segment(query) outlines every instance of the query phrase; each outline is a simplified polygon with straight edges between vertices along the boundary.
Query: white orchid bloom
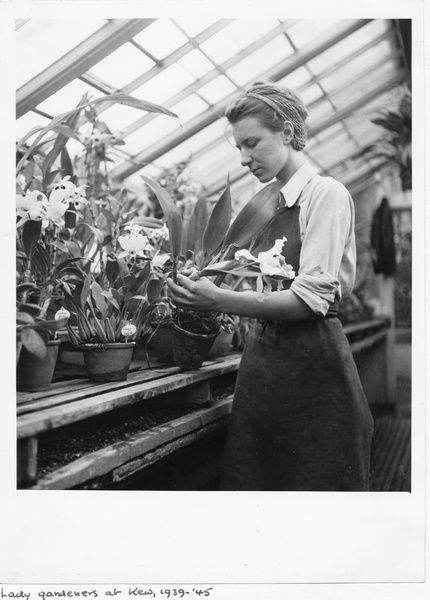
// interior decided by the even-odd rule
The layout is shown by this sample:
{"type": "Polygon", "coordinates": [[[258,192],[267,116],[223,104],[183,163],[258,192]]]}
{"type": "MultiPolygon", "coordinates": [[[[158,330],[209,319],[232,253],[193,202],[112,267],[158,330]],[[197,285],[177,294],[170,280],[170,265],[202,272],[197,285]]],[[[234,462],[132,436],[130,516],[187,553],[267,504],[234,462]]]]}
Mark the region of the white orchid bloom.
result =
{"type": "Polygon", "coordinates": [[[21,218],[17,225],[23,224],[26,220],[44,220],[46,217],[46,212],[48,200],[45,194],[37,190],[27,191],[26,195],[16,195],[16,201],[17,215],[21,218]]]}
{"type": "Polygon", "coordinates": [[[46,214],[46,218],[43,222],[43,228],[46,228],[51,223],[59,227],[64,227],[64,221],[63,217],[65,213],[69,207],[69,202],[64,198],[62,199],[58,196],[51,198],[51,195],[47,207],[46,214]]]}
{"type": "Polygon", "coordinates": [[[295,278],[295,273],[291,265],[287,264],[282,254],[282,249],[288,238],[284,237],[276,240],[273,246],[269,250],[258,253],[257,257],[253,256],[248,250],[240,250],[235,253],[235,259],[242,263],[246,264],[249,261],[257,263],[263,276],[272,277],[281,277],[291,279],[295,278]]]}
{"type": "Polygon", "coordinates": [[[86,195],[85,188],[89,186],[86,185],[80,185],[82,186],[77,186],[74,191],[73,199],[69,200],[73,206],[75,210],[81,210],[83,206],[88,204],[88,199],[87,201],[86,195]]]}
{"type": "Polygon", "coordinates": [[[258,262],[258,258],[252,255],[248,250],[244,249],[235,252],[235,259],[244,264],[248,261],[257,262],[258,262]]]}
{"type": "Polygon", "coordinates": [[[56,182],[55,183],[51,192],[49,196],[49,201],[54,203],[61,202],[66,202],[68,203],[73,201],[75,195],[76,187],[70,180],[70,176],[67,176],[62,179],[56,182]]]}
{"type": "Polygon", "coordinates": [[[152,266],[155,268],[163,268],[166,262],[170,259],[170,255],[168,254],[161,254],[157,253],[151,260],[152,266]]]}
{"type": "Polygon", "coordinates": [[[153,246],[149,242],[147,236],[142,235],[138,233],[139,234],[130,234],[118,237],[118,241],[124,252],[119,255],[120,258],[128,254],[144,257],[144,252],[150,252],[153,250],[153,246]]]}
{"type": "Polygon", "coordinates": [[[164,241],[169,239],[169,231],[166,224],[162,224],[164,225],[160,228],[155,228],[150,231],[148,235],[149,239],[154,243],[164,241]]]}
{"type": "Polygon", "coordinates": [[[135,223],[130,223],[132,224],[126,225],[124,229],[129,232],[130,235],[137,235],[141,233],[143,229],[143,227],[135,223]]]}

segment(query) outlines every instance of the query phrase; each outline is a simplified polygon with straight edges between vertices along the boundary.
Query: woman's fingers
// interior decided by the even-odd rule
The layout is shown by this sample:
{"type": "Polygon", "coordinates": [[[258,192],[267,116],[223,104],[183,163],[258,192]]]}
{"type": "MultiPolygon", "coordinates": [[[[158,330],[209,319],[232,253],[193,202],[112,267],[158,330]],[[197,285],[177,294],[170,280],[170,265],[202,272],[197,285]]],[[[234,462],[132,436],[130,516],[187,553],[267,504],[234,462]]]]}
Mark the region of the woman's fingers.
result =
{"type": "Polygon", "coordinates": [[[192,291],[195,290],[195,282],[190,279],[190,278],[178,273],[177,275],[177,279],[178,281],[181,285],[182,286],[188,290],[192,291]]]}
{"type": "Polygon", "coordinates": [[[196,267],[190,267],[192,268],[184,269],[182,270],[182,274],[186,276],[193,281],[199,280],[200,276],[200,274],[196,267]]]}

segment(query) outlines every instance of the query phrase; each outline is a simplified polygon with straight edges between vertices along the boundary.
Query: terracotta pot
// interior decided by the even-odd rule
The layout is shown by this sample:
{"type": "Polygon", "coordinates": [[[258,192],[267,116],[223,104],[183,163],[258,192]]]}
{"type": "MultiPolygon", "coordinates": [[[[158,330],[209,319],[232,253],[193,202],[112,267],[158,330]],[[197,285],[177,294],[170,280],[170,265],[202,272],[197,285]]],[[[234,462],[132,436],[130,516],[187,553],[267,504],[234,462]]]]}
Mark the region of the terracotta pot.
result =
{"type": "Polygon", "coordinates": [[[174,323],[172,326],[172,335],[174,364],[184,370],[196,369],[200,367],[207,356],[219,332],[211,334],[199,334],[186,331],[174,323]]]}
{"type": "Polygon", "coordinates": [[[66,365],[71,365],[80,367],[84,367],[85,365],[82,348],[76,346],[69,342],[63,342],[60,346],[58,359],[61,364],[66,365]]]}
{"type": "Polygon", "coordinates": [[[151,362],[173,363],[173,354],[172,339],[173,337],[171,324],[161,324],[157,329],[149,341],[147,347],[149,358],[151,362]]]}
{"type": "Polygon", "coordinates": [[[126,379],[132,358],[135,342],[119,342],[117,343],[110,343],[101,345],[95,344],[85,344],[83,348],[83,352],[85,364],[90,380],[96,382],[105,382],[122,380],[126,379]]]}
{"type": "Polygon", "coordinates": [[[222,329],[220,333],[214,342],[208,354],[208,359],[211,359],[227,355],[232,351],[232,344],[234,332],[229,333],[223,330],[222,329]]]}
{"type": "Polygon", "coordinates": [[[47,354],[43,359],[39,358],[22,347],[17,366],[17,387],[18,391],[44,391],[50,388],[59,350],[60,340],[53,340],[46,343],[47,354]]]}
{"type": "Polygon", "coordinates": [[[149,337],[149,341],[145,340],[140,340],[137,344],[133,354],[134,360],[141,361],[148,366],[166,364],[173,364],[172,335],[171,323],[169,323],[159,325],[153,334],[149,337]],[[147,364],[149,359],[149,365],[147,364]]]}

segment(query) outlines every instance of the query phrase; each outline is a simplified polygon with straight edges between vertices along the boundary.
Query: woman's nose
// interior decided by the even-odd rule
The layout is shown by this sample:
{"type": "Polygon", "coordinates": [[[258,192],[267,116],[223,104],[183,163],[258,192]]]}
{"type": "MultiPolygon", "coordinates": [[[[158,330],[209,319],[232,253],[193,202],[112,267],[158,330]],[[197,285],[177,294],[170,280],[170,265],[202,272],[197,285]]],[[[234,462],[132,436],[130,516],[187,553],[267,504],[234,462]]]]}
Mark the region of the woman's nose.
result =
{"type": "Polygon", "coordinates": [[[242,148],[241,151],[241,162],[242,166],[246,166],[250,164],[252,162],[252,158],[248,152],[246,150],[242,148]]]}

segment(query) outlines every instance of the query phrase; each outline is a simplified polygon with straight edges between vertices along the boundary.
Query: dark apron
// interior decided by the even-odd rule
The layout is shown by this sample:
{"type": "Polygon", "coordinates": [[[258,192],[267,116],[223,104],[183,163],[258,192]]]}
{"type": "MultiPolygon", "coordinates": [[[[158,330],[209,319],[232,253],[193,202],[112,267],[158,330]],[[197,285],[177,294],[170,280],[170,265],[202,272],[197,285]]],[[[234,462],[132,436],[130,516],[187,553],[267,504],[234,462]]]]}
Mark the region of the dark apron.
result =
{"type": "MultiPolygon", "coordinates": [[[[373,421],[346,336],[336,315],[337,307],[336,301],[326,317],[313,321],[255,321],[248,335],[238,374],[225,452],[221,489],[228,490],[353,491],[368,491],[371,437],[373,433],[373,421]]],[[[266,228],[253,253],[271,247],[276,239],[285,235],[287,239],[283,252],[287,262],[298,272],[301,244],[299,218],[300,206],[280,209],[266,228]]]]}

